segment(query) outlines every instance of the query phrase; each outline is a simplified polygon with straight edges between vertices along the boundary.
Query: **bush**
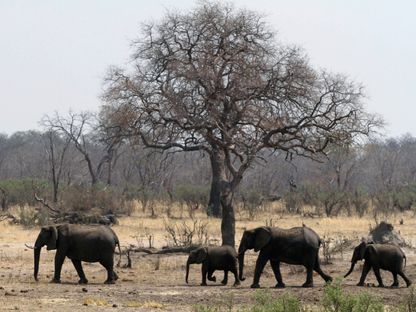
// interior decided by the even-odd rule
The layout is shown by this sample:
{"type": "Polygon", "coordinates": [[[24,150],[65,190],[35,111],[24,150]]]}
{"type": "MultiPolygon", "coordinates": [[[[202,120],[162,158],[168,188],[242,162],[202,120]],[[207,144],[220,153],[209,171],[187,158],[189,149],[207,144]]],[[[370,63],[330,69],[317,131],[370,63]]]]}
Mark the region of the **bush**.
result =
{"type": "Polygon", "coordinates": [[[5,192],[6,200],[9,206],[16,205],[20,206],[29,205],[33,206],[37,203],[33,195],[33,186],[35,185],[37,190],[42,193],[46,193],[49,188],[48,182],[42,180],[22,179],[12,179],[0,181],[0,186],[5,192]]]}
{"type": "Polygon", "coordinates": [[[193,220],[190,225],[184,221],[180,223],[172,222],[166,222],[164,223],[166,234],[167,232],[166,238],[168,245],[172,246],[179,246],[177,247],[196,245],[207,245],[209,240],[208,227],[208,223],[204,222],[200,220],[193,220]]]}
{"type": "Polygon", "coordinates": [[[379,300],[365,291],[358,294],[346,294],[343,290],[341,285],[342,279],[336,279],[335,281],[325,286],[324,291],[322,302],[323,307],[325,312],[384,312],[384,308],[383,304],[379,302],[379,300]]]}
{"type": "Polygon", "coordinates": [[[194,217],[194,212],[202,206],[206,206],[208,202],[209,193],[209,189],[207,186],[187,185],[181,185],[175,188],[173,197],[177,201],[182,205],[186,205],[190,217],[194,217]]]}
{"type": "Polygon", "coordinates": [[[33,226],[38,225],[42,226],[48,224],[49,222],[49,215],[46,209],[42,209],[38,211],[31,207],[25,206],[20,206],[18,212],[18,221],[21,225],[26,226],[33,226]]]}
{"type": "Polygon", "coordinates": [[[249,219],[253,220],[258,210],[261,205],[263,200],[263,195],[262,197],[261,191],[255,190],[248,190],[241,196],[243,204],[243,209],[247,210],[249,214],[249,219]]]}
{"type": "Polygon", "coordinates": [[[274,299],[270,292],[259,291],[255,293],[255,298],[256,304],[246,311],[255,312],[299,312],[306,311],[306,307],[303,307],[300,300],[295,296],[287,292],[274,299]]]}

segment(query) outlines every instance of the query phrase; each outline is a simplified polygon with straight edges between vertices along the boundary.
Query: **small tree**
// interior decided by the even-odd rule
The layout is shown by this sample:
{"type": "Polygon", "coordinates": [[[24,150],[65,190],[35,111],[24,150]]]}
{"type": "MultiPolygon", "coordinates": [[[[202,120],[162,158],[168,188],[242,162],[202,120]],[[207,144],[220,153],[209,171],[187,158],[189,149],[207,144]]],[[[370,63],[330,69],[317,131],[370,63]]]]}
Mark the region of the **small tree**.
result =
{"type": "Polygon", "coordinates": [[[263,18],[255,12],[236,9],[230,5],[217,2],[202,2],[193,11],[182,13],[169,12],[159,23],[144,25],[141,37],[135,42],[132,69],[111,68],[107,77],[104,97],[106,104],[103,109],[112,125],[126,135],[140,138],[146,146],[164,150],[203,151],[210,156],[212,172],[211,197],[210,202],[217,214],[220,202],[222,209],[222,222],[221,227],[223,244],[235,245],[235,220],[233,204],[234,193],[246,171],[253,163],[260,152],[265,149],[281,150],[289,155],[294,154],[314,158],[332,144],[351,142],[359,135],[366,135],[379,120],[364,112],[361,102],[362,88],[342,75],[334,75],[316,70],[309,65],[307,58],[300,49],[276,43],[274,31],[269,30],[263,18]]]}

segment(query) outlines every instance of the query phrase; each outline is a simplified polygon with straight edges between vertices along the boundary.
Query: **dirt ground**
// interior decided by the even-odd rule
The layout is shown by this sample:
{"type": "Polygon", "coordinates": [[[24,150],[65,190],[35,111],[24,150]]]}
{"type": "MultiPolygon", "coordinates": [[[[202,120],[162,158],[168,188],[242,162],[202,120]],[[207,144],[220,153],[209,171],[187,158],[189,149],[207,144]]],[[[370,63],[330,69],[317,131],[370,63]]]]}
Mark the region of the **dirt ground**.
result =
{"type": "MultiPolygon", "coordinates": [[[[219,283],[208,282],[210,286],[204,287],[199,286],[201,280],[200,269],[198,265],[191,266],[189,285],[185,283],[185,272],[186,254],[152,256],[133,255],[133,268],[115,268],[120,278],[115,285],[105,285],[106,271],[98,264],[83,263],[84,270],[89,281],[89,285],[77,285],[78,278],[71,262],[67,260],[64,264],[61,278],[62,284],[50,284],[49,280],[53,277],[53,261],[55,252],[42,250],[40,262],[39,283],[33,280],[33,252],[23,244],[34,244],[39,228],[26,228],[1,222],[0,230],[0,311],[50,311],[54,310],[65,311],[109,311],[130,309],[136,311],[192,311],[197,304],[207,305],[214,303],[232,304],[235,310],[253,303],[255,290],[250,289],[257,255],[253,252],[248,252],[246,258],[245,275],[247,279],[238,287],[233,287],[234,276],[229,275],[229,285],[223,286],[219,283]]],[[[285,227],[298,226],[304,223],[313,228],[324,238],[331,238],[332,243],[348,238],[357,242],[345,248],[341,253],[334,254],[330,264],[324,265],[322,269],[334,277],[343,276],[349,268],[352,248],[368,232],[371,219],[339,218],[306,219],[299,217],[280,217],[271,222],[276,226],[285,227]]],[[[286,289],[272,289],[276,282],[270,266],[267,265],[260,281],[263,289],[267,289],[276,296],[286,292],[292,292],[309,305],[317,305],[322,296],[324,281],[318,276],[314,276],[315,287],[307,289],[300,288],[306,277],[302,267],[282,265],[282,274],[286,289]]],[[[147,246],[143,233],[152,233],[156,247],[162,247],[167,241],[163,219],[149,219],[137,216],[122,219],[114,228],[120,239],[123,248],[131,244],[147,246]]],[[[394,289],[388,288],[366,287],[365,289],[378,296],[387,304],[397,304],[408,291],[403,281],[399,279],[401,288],[394,289]]],[[[416,220],[409,215],[397,217],[391,221],[395,227],[410,244],[416,239],[416,220]],[[403,217],[405,221],[403,225],[399,225],[398,220],[403,217]]],[[[416,256],[414,248],[404,248],[407,255],[406,274],[416,283],[416,256]]],[[[365,288],[353,286],[358,282],[361,266],[357,265],[354,271],[344,282],[346,291],[359,292],[365,288]]],[[[237,221],[237,244],[244,229],[262,225],[271,219],[258,217],[256,221],[237,221]]],[[[219,238],[219,220],[204,219],[209,223],[209,230],[213,238],[219,238]]],[[[383,272],[383,278],[386,285],[393,283],[390,273],[383,272]]],[[[370,273],[367,278],[367,282],[377,284],[374,274],[370,273]]],[[[216,271],[217,281],[222,280],[222,272],[216,271]]],[[[122,267],[128,260],[122,257],[122,267]]],[[[320,255],[322,259],[322,249],[320,255]]]]}

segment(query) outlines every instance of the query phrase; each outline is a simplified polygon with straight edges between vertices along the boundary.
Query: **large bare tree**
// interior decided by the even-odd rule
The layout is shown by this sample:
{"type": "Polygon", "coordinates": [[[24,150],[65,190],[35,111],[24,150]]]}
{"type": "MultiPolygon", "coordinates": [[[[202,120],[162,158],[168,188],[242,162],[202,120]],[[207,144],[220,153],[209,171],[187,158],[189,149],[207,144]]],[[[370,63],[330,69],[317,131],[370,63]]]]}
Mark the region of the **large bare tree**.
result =
{"type": "Polygon", "coordinates": [[[223,244],[235,245],[235,221],[233,205],[233,195],[245,172],[263,149],[277,149],[292,155],[301,155],[312,158],[325,151],[330,144],[352,142],[358,135],[367,134],[379,121],[373,116],[364,112],[362,104],[362,88],[342,75],[336,75],[316,70],[308,63],[308,59],[300,49],[282,44],[276,40],[274,32],[269,29],[262,16],[252,11],[236,9],[231,5],[214,2],[202,2],[194,9],[186,13],[169,12],[158,22],[144,25],[140,38],[136,41],[131,67],[125,69],[111,68],[107,77],[104,98],[106,102],[104,109],[113,125],[128,135],[139,137],[147,147],[188,151],[202,150],[210,156],[212,170],[212,181],[211,204],[216,208],[220,203],[222,208],[222,236],[223,244]]]}

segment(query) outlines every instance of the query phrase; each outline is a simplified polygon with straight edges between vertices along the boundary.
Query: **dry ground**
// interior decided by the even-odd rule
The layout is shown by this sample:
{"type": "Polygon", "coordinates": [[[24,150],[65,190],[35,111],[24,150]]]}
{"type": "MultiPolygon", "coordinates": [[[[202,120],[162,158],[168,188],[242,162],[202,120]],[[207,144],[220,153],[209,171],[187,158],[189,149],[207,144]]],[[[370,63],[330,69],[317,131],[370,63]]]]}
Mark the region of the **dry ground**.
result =
{"type": "MultiPolygon", "coordinates": [[[[65,262],[62,273],[62,285],[48,284],[53,274],[53,260],[55,252],[42,249],[39,282],[33,280],[33,251],[26,248],[23,243],[33,244],[38,232],[38,228],[29,229],[1,222],[0,230],[0,311],[16,310],[29,311],[53,310],[66,311],[84,311],[128,309],[136,311],[192,311],[194,305],[233,301],[236,310],[253,302],[254,290],[250,289],[256,257],[255,252],[249,252],[246,257],[246,280],[238,287],[232,287],[233,277],[229,275],[229,285],[220,287],[218,283],[212,283],[207,287],[200,287],[200,267],[196,265],[191,268],[189,286],[185,282],[185,264],[187,255],[183,254],[164,256],[144,256],[134,255],[132,268],[116,268],[120,278],[115,285],[104,285],[106,271],[98,264],[83,264],[85,272],[90,282],[87,286],[76,284],[78,278],[70,260],[65,262]]],[[[298,216],[279,216],[272,219],[273,225],[285,228],[305,224],[313,228],[323,237],[331,237],[333,243],[346,238],[355,239],[357,243],[361,237],[366,235],[373,220],[366,218],[361,219],[348,217],[330,218],[302,218],[298,216]]],[[[164,218],[152,219],[136,215],[128,218],[122,218],[114,228],[123,246],[142,244],[147,248],[147,242],[143,236],[145,232],[154,235],[156,248],[166,244],[166,234],[164,230],[164,218]]],[[[315,276],[315,288],[303,289],[299,286],[304,282],[305,274],[301,268],[282,265],[283,278],[287,286],[285,290],[279,289],[269,289],[276,296],[286,291],[293,292],[309,305],[317,304],[323,292],[323,281],[319,276],[315,276]]],[[[416,219],[409,215],[399,215],[389,220],[409,243],[416,247],[416,219]],[[400,218],[404,218],[404,225],[399,225],[400,218]]],[[[352,248],[347,248],[341,253],[336,254],[331,264],[324,265],[323,269],[334,277],[341,276],[348,270],[352,248]]],[[[386,304],[395,304],[409,291],[403,287],[404,283],[400,280],[401,288],[397,289],[368,287],[366,289],[380,297],[386,304]]],[[[271,214],[267,213],[251,221],[244,218],[237,221],[237,242],[244,228],[252,228],[270,222],[271,214]]],[[[412,280],[416,282],[416,255],[413,248],[407,248],[407,273],[412,280]]],[[[358,281],[361,267],[357,266],[353,274],[344,281],[345,289],[352,292],[357,292],[364,289],[354,286],[358,281]]],[[[276,284],[270,266],[266,266],[261,281],[262,288],[268,289],[276,284]]],[[[197,215],[208,223],[210,237],[220,239],[219,221],[197,215]]],[[[384,274],[385,285],[389,285],[392,280],[390,274],[384,274]]],[[[374,275],[370,273],[366,282],[376,283],[374,275]]],[[[216,272],[217,280],[221,280],[223,272],[216,272]]],[[[122,257],[122,265],[126,263],[126,258],[122,257]]]]}

